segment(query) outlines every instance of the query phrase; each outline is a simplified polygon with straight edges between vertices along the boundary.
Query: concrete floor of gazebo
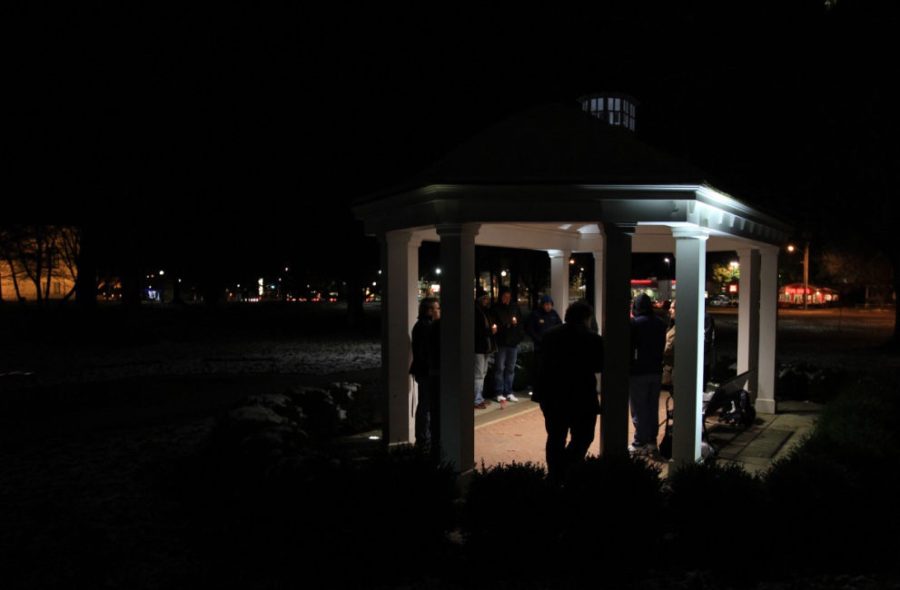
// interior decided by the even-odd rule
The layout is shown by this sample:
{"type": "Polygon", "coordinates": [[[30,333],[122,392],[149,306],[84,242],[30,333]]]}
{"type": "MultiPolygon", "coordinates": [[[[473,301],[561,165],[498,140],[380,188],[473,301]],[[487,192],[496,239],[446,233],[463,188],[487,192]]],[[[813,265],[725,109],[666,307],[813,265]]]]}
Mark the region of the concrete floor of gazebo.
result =
{"type": "MultiPolygon", "coordinates": [[[[519,394],[520,402],[501,404],[489,401],[488,409],[475,411],[475,463],[478,469],[494,466],[501,463],[520,462],[530,462],[545,466],[545,452],[546,432],[544,426],[543,415],[538,404],[531,401],[526,394],[519,394]]],[[[599,454],[599,437],[601,425],[599,421],[589,453],[595,455],[599,454]]],[[[665,419],[665,397],[661,395],[660,410],[660,423],[665,419]]],[[[629,437],[633,436],[633,426],[629,424],[629,437]]],[[[660,439],[663,433],[662,427],[660,431],[660,439]]]]}
{"type": "MultiPolygon", "coordinates": [[[[746,429],[717,424],[712,418],[708,423],[710,439],[718,450],[717,456],[719,460],[739,463],[750,472],[764,471],[776,460],[790,451],[812,427],[820,406],[806,402],[783,402],[777,415],[760,415],[754,425],[746,429]]],[[[546,438],[542,414],[538,405],[523,394],[520,402],[501,405],[491,402],[486,410],[475,410],[475,463],[478,469],[504,463],[528,461],[545,466],[544,446],[546,438]]],[[[603,423],[599,421],[590,453],[596,455],[599,451],[599,433],[603,423]]],[[[660,398],[659,421],[663,422],[665,418],[667,393],[660,398]]],[[[654,461],[661,469],[661,476],[667,476],[668,464],[664,461],[654,461]]],[[[629,437],[633,436],[633,427],[629,422],[629,437]]],[[[661,425],[659,435],[661,441],[664,432],[661,425]]]]}

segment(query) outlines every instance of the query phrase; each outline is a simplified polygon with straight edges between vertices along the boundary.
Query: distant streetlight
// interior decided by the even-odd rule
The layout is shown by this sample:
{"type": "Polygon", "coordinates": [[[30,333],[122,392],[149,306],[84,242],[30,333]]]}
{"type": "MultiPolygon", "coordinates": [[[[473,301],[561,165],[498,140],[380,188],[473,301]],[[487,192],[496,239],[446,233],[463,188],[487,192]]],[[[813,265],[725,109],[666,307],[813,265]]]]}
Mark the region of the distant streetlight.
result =
{"type": "Polygon", "coordinates": [[[506,277],[507,275],[508,274],[506,270],[502,270],[500,274],[501,274],[501,277],[506,277]]]}
{"type": "Polygon", "coordinates": [[[157,273],[161,276],[164,276],[165,275],[165,271],[163,270],[161,270],[157,273]]]}
{"type": "Polygon", "coordinates": [[[442,271],[439,267],[435,269],[435,274],[437,275],[441,275],[442,271]]]}

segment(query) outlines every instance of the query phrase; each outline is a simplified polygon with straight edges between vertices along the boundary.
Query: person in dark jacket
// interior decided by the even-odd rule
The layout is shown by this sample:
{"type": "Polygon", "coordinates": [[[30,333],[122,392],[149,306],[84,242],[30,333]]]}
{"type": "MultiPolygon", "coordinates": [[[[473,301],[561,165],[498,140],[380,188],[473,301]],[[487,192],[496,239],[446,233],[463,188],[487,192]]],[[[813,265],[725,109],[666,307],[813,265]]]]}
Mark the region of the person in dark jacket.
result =
{"type": "Polygon", "coordinates": [[[535,395],[543,413],[547,432],[546,455],[549,479],[557,483],[563,480],[566,472],[571,465],[583,460],[594,438],[597,416],[600,410],[595,374],[603,370],[603,338],[589,329],[593,313],[591,306],[580,300],[572,304],[566,311],[564,324],[551,329],[543,336],[538,365],[538,385],[535,395]],[[566,439],[570,432],[571,437],[567,446],[566,439]]]}
{"type": "Polygon", "coordinates": [[[418,386],[418,401],[415,411],[415,444],[426,445],[439,440],[437,436],[439,422],[438,415],[439,391],[439,368],[440,364],[439,335],[440,306],[436,298],[424,298],[419,305],[418,319],[412,330],[411,342],[413,358],[410,370],[418,386]]]}
{"type": "Polygon", "coordinates": [[[513,384],[518,353],[518,346],[524,338],[524,334],[521,311],[513,299],[513,295],[509,289],[503,288],[500,292],[500,299],[493,307],[491,311],[495,323],[497,327],[496,340],[498,349],[495,355],[495,386],[496,400],[501,403],[506,401],[517,402],[518,398],[513,394],[513,384]]]}
{"type": "Polygon", "coordinates": [[[487,373],[490,356],[496,352],[497,348],[494,338],[497,328],[490,317],[489,304],[490,300],[489,294],[479,287],[476,293],[474,320],[475,349],[475,393],[474,408],[484,410],[487,406],[483,394],[485,378],[487,373]]]}
{"type": "Polygon", "coordinates": [[[539,307],[533,311],[527,320],[525,330],[534,343],[535,354],[539,353],[544,334],[551,329],[562,324],[562,320],[559,315],[553,308],[554,304],[553,300],[549,295],[545,295],[541,298],[539,307]]]}
{"type": "Polygon", "coordinates": [[[657,441],[659,425],[659,402],[663,365],[663,353],[666,343],[666,323],[655,315],[650,297],[645,294],[640,294],[634,299],[631,326],[631,359],[629,389],[629,398],[635,433],[632,444],[628,447],[629,453],[654,456],[658,454],[657,441]]]}

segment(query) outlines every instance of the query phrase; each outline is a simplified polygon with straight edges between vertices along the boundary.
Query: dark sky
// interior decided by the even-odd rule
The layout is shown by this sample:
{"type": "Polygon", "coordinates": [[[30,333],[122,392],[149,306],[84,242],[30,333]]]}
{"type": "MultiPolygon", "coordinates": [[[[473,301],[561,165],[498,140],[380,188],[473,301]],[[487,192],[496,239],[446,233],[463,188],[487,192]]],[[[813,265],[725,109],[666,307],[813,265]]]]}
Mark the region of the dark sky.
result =
{"type": "Polygon", "coordinates": [[[8,56],[12,96],[11,219],[94,222],[109,228],[126,228],[121,239],[154,244],[141,253],[150,258],[178,257],[192,251],[219,252],[250,260],[275,250],[292,259],[329,242],[330,234],[355,235],[347,206],[353,199],[402,180],[491,123],[533,104],[572,101],[581,94],[602,89],[629,92],[639,100],[638,135],[647,142],[692,160],[723,188],[762,207],[795,215],[798,186],[810,194],[823,143],[822,117],[834,117],[839,96],[895,75],[888,52],[890,21],[855,15],[845,1],[829,12],[822,2],[782,3],[774,10],[757,3],[722,8],[719,3],[632,8],[476,9],[438,5],[398,9],[350,7],[212,12],[160,6],[37,12],[15,23],[8,56]],[[848,36],[861,28],[863,39],[848,36]]]}

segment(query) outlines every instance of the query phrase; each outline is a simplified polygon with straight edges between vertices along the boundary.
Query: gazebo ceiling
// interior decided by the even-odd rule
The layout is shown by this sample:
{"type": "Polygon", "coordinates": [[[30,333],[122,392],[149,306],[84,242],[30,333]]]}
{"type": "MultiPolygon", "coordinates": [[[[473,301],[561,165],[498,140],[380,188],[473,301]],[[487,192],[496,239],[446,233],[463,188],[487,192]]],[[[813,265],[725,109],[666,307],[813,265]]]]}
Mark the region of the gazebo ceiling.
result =
{"type": "Polygon", "coordinates": [[[378,234],[397,229],[427,228],[442,224],[472,223],[526,226],[534,230],[613,223],[626,226],[663,225],[671,240],[671,227],[686,226],[702,229],[712,235],[776,244],[786,241],[790,227],[754,209],[705,183],[701,172],[681,160],[666,155],[638,141],[630,132],[610,127],[578,109],[553,105],[525,111],[489,128],[404,185],[357,201],[353,210],[364,221],[367,233],[378,234]]]}

